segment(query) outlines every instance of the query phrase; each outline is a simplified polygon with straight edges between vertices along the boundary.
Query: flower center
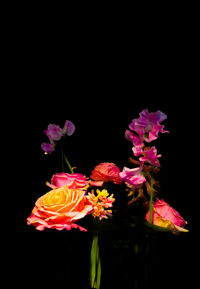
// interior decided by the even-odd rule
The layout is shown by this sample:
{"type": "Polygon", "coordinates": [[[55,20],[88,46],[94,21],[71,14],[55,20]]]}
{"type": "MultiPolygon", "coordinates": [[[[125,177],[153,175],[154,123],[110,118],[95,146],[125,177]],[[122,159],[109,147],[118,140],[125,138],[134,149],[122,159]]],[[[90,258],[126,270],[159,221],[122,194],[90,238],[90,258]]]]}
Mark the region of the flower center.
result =
{"type": "Polygon", "coordinates": [[[48,205],[56,205],[64,203],[66,200],[66,195],[64,191],[60,190],[58,191],[54,190],[50,192],[49,191],[49,195],[48,193],[47,195],[44,199],[44,203],[48,205]]]}

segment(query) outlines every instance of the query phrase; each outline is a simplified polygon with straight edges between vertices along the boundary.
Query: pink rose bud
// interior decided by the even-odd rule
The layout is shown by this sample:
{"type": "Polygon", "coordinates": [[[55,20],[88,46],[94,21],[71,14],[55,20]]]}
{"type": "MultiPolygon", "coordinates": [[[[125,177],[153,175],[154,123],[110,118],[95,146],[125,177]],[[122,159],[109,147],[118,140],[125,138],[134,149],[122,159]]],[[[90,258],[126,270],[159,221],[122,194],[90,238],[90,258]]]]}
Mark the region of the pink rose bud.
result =
{"type": "Polygon", "coordinates": [[[47,181],[47,185],[53,189],[58,188],[65,186],[66,186],[70,189],[84,189],[88,184],[87,178],[83,175],[78,173],[71,174],[65,173],[58,173],[52,176],[51,183],[50,185],[47,181]]]}
{"type": "MultiPolygon", "coordinates": [[[[177,231],[188,232],[188,230],[184,229],[184,227],[187,223],[175,209],[174,209],[167,203],[163,200],[156,200],[154,204],[153,203],[152,222],[153,224],[162,227],[164,227],[172,229],[172,231],[177,232],[177,231]]],[[[150,211],[148,211],[145,218],[149,223],[150,214],[150,211]]]]}

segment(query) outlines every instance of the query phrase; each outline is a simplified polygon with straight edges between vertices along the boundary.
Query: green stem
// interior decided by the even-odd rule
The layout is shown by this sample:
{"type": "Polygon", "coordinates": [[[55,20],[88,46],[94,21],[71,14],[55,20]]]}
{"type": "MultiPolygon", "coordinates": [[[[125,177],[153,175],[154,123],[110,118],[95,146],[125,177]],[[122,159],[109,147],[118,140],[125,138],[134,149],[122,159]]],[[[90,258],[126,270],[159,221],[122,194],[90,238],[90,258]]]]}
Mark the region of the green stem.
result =
{"type": "Polygon", "coordinates": [[[72,174],[74,173],[74,172],[65,154],[64,153],[64,158],[72,174]]]}
{"type": "Polygon", "coordinates": [[[152,170],[151,179],[151,184],[150,199],[150,215],[149,222],[152,223],[152,218],[153,204],[153,172],[152,170]]]}
{"type": "Polygon", "coordinates": [[[63,147],[62,148],[62,169],[64,173],[64,160],[66,162],[69,168],[71,173],[73,174],[74,173],[73,169],[70,164],[69,161],[64,152],[63,147]]]}
{"type": "Polygon", "coordinates": [[[99,250],[98,237],[98,233],[94,234],[92,243],[90,259],[90,284],[91,288],[93,288],[100,289],[101,277],[101,264],[99,250]]]}
{"type": "Polygon", "coordinates": [[[145,289],[146,287],[149,282],[148,283],[149,279],[149,259],[150,245],[150,241],[151,240],[147,239],[146,249],[145,251],[146,253],[144,265],[144,281],[145,289]]]}
{"type": "Polygon", "coordinates": [[[63,145],[61,149],[62,165],[62,172],[66,171],[65,170],[64,165],[64,154],[63,145]]]}

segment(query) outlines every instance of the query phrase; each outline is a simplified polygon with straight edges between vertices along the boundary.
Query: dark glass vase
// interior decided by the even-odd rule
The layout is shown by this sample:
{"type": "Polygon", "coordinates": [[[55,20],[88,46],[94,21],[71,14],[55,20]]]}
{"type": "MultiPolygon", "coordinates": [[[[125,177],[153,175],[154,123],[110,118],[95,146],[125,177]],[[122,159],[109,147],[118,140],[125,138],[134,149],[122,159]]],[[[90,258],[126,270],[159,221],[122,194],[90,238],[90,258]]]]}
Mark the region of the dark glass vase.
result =
{"type": "Polygon", "coordinates": [[[116,223],[100,223],[96,222],[95,227],[98,232],[99,244],[99,250],[101,261],[101,284],[100,288],[103,289],[145,289],[150,288],[150,266],[153,247],[156,245],[156,235],[147,227],[142,223],[125,224],[124,222],[115,224],[116,223]]]}
{"type": "Polygon", "coordinates": [[[148,235],[143,235],[140,231],[136,230],[135,231],[131,230],[131,232],[121,233],[104,236],[100,239],[100,250],[102,258],[102,288],[109,288],[124,289],[122,288],[131,289],[148,288],[149,281],[148,262],[149,264],[150,241],[148,235]]]}

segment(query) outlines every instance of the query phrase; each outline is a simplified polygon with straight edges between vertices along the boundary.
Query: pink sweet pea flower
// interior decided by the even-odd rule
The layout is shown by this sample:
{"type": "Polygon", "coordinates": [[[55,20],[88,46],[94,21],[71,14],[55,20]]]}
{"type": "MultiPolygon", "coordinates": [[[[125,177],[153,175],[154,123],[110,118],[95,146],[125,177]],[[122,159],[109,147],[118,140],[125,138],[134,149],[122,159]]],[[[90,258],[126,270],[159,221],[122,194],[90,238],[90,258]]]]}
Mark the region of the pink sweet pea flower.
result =
{"type": "Polygon", "coordinates": [[[142,167],[130,169],[131,168],[124,167],[122,172],[119,173],[121,180],[125,182],[128,187],[131,187],[135,186],[140,185],[146,181],[146,178],[143,176],[142,171],[142,167]]]}
{"type": "Polygon", "coordinates": [[[143,144],[144,138],[141,134],[141,136],[137,135],[132,132],[128,130],[125,131],[125,136],[127,140],[131,141],[135,146],[139,146],[144,147],[144,142],[143,144]]]}
{"type": "Polygon", "coordinates": [[[145,139],[146,142],[150,142],[158,138],[158,133],[160,132],[165,133],[169,133],[169,131],[166,131],[162,128],[164,128],[164,125],[156,124],[155,123],[152,127],[151,131],[149,132],[149,136],[150,137],[146,138],[145,139]]]}
{"type": "Polygon", "coordinates": [[[131,125],[130,123],[129,127],[131,130],[136,132],[140,137],[143,136],[145,140],[145,141],[150,142],[156,139],[157,139],[159,131],[160,132],[165,133],[169,131],[164,131],[164,126],[159,124],[166,119],[167,119],[167,115],[160,111],[149,113],[147,109],[144,109],[139,115],[141,116],[137,119],[133,119],[131,125]],[[144,135],[148,133],[149,133],[148,137],[144,136],[144,135]]]}
{"type": "Polygon", "coordinates": [[[142,154],[143,150],[141,149],[145,146],[143,142],[144,138],[145,137],[137,135],[132,132],[128,130],[127,131],[126,129],[125,134],[126,139],[132,142],[134,146],[132,150],[133,150],[133,152],[136,157],[142,154]]]}
{"type": "Polygon", "coordinates": [[[156,167],[160,167],[160,164],[158,158],[161,157],[161,154],[157,155],[157,150],[155,146],[154,146],[150,148],[145,148],[143,152],[143,154],[144,156],[139,158],[139,159],[143,164],[143,162],[147,162],[156,167]]]}
{"type": "Polygon", "coordinates": [[[142,148],[139,146],[134,146],[132,149],[133,152],[136,157],[141,155],[143,152],[142,148]]]}
{"type": "MultiPolygon", "coordinates": [[[[168,228],[175,232],[179,231],[186,232],[189,230],[184,229],[184,227],[187,223],[175,209],[174,209],[167,203],[163,200],[158,200],[160,199],[156,200],[154,204],[153,203],[152,222],[153,224],[158,226],[168,228]]],[[[150,211],[148,211],[145,218],[149,223],[150,215],[150,211]]]]}

